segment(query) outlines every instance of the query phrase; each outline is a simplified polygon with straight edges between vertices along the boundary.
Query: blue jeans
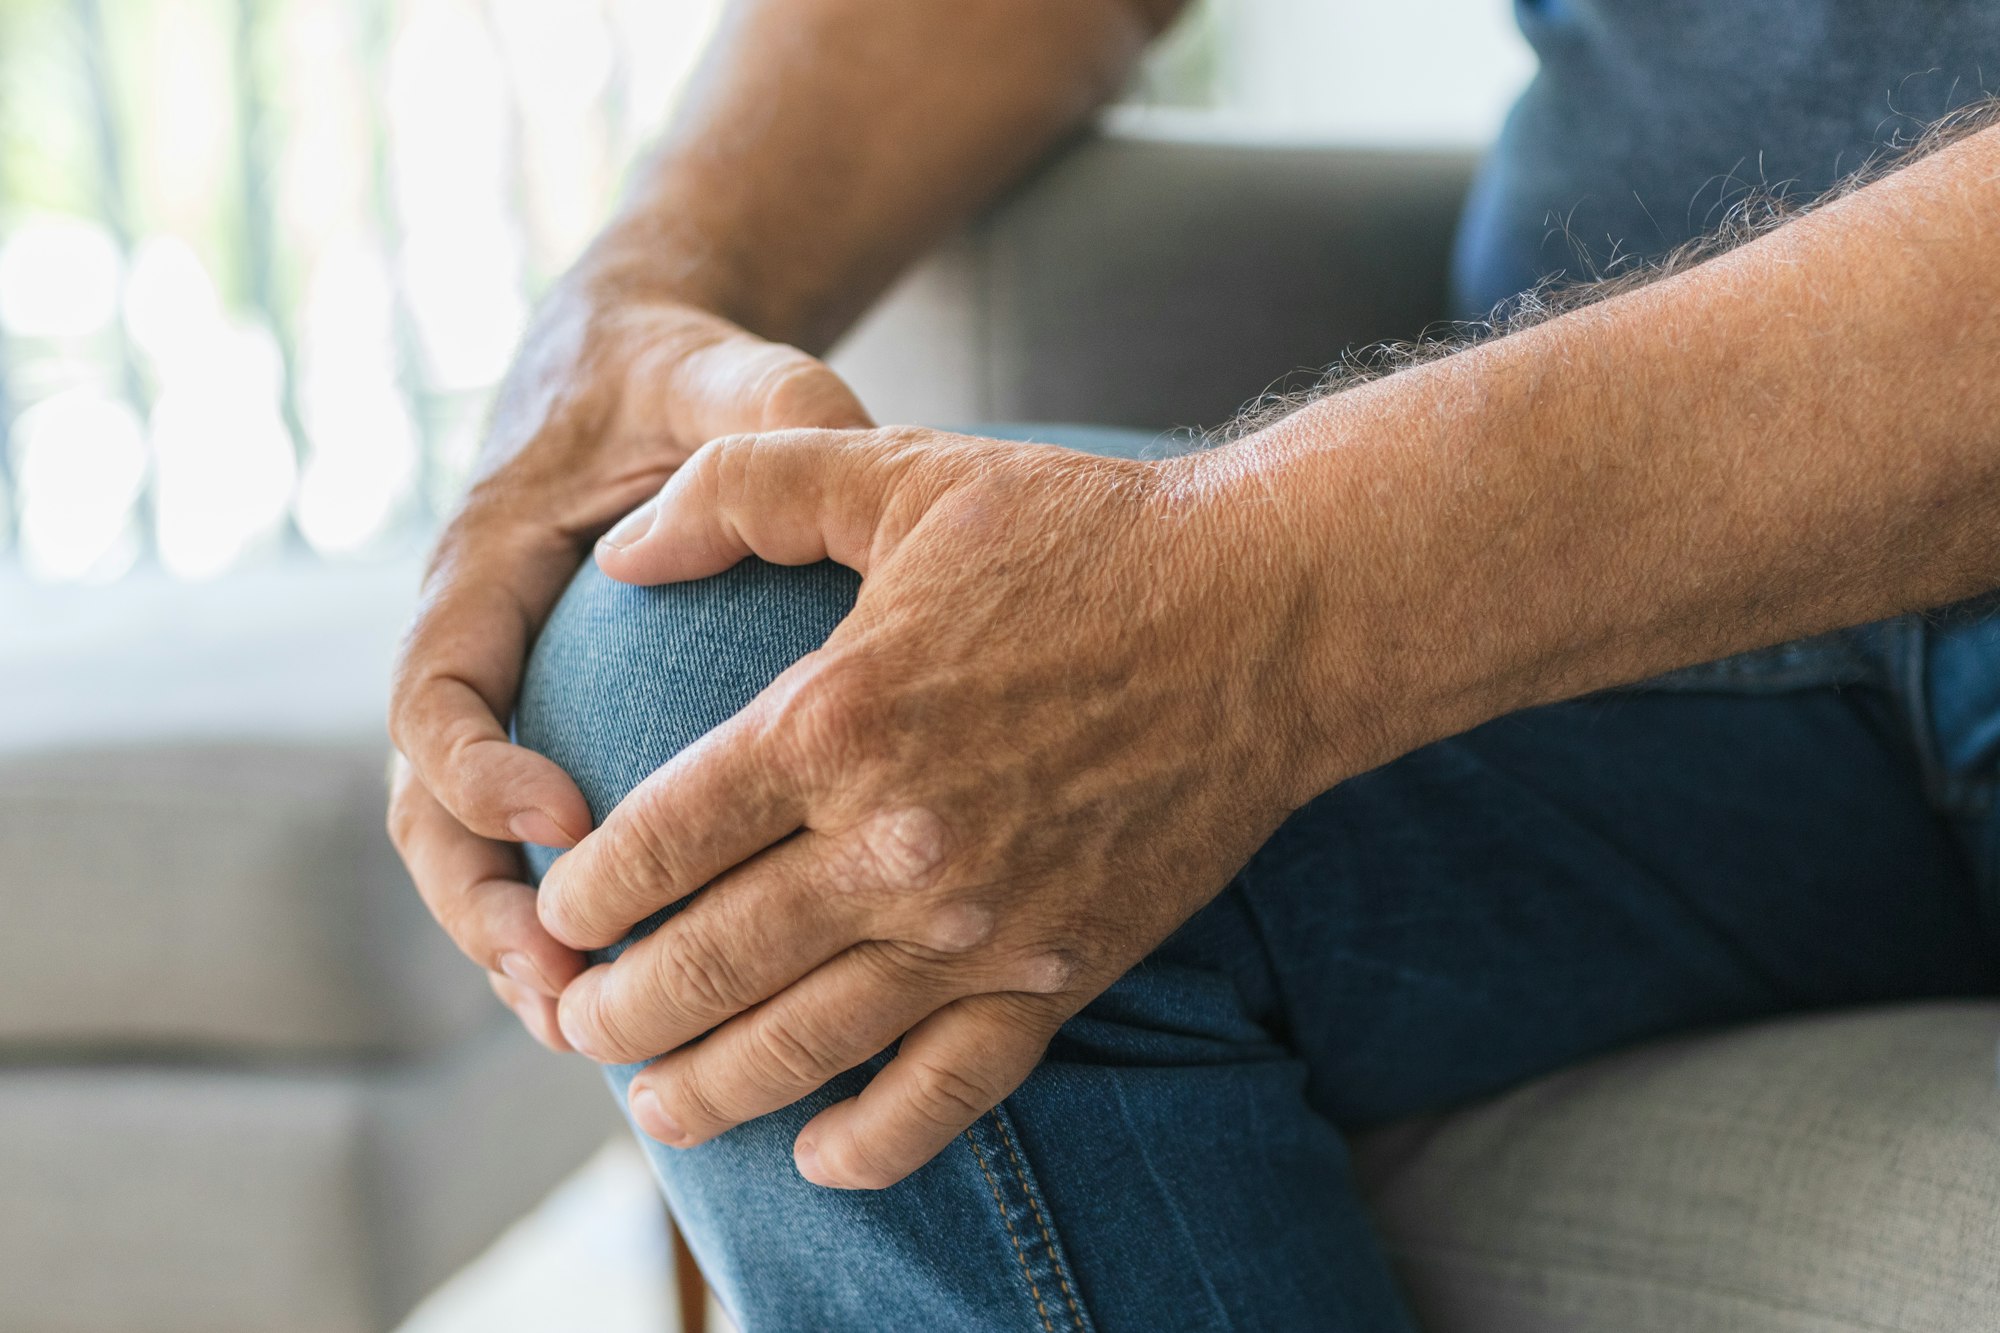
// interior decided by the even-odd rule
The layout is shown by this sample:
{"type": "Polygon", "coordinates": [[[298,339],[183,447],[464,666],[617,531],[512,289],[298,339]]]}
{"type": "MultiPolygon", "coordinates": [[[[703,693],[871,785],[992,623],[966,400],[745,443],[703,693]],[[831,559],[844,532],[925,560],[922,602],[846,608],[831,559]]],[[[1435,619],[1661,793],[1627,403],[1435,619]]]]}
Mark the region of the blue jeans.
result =
{"type": "MultiPolygon", "coordinates": [[[[1271,1329],[1385,1333],[1414,1327],[1351,1181],[1345,1138],[1353,1130],[1462,1103],[1611,1048],[1686,1029],[1830,1006],[2000,991],[1995,925],[1995,756],[2000,750],[2000,620],[1968,607],[1861,628],[1502,718],[1348,781],[1296,811],[1211,905],[1065,1027],[1030,1080],[932,1163],[881,1193],[822,1191],[795,1175],[789,1145],[806,1118],[861,1087],[880,1059],[793,1106],[686,1152],[646,1144],[670,1203],[715,1290],[744,1330],[1056,1330],[1271,1329]]],[[[754,561],[702,583],[638,590],[583,572],[542,634],[524,690],[517,732],[574,774],[599,817],[654,768],[731,713],[828,634],[849,608],[859,582],[841,567],[774,568],[754,561]]],[[[1144,443],[1096,434],[1074,441],[1110,453],[1144,443]]]]}

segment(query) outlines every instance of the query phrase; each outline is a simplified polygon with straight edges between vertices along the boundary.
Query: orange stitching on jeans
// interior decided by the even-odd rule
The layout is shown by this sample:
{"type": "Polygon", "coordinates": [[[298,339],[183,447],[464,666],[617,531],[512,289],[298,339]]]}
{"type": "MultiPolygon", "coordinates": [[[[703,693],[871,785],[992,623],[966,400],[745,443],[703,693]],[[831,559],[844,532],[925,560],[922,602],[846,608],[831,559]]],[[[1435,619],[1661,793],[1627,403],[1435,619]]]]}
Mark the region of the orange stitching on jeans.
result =
{"type": "Polygon", "coordinates": [[[1075,1296],[1068,1282],[1054,1246],[1051,1231],[1026,1177],[1025,1168],[1011,1131],[996,1113],[995,1122],[1000,1129],[1017,1177],[1040,1229],[1050,1263],[1068,1304],[1074,1328],[1080,1333],[1084,1330],[1083,1319],[1075,1296]]]}
{"type": "MultiPolygon", "coordinates": [[[[965,1137],[988,1184],[1008,1235],[1014,1246],[1024,1277],[1027,1281],[1045,1332],[1055,1333],[1046,1305],[1032,1274],[1025,1251],[1009,1216],[996,1179],[974,1137],[972,1129],[967,1129],[965,1137]]],[[[996,1127],[1001,1122],[994,1115],[996,1127]]]]}

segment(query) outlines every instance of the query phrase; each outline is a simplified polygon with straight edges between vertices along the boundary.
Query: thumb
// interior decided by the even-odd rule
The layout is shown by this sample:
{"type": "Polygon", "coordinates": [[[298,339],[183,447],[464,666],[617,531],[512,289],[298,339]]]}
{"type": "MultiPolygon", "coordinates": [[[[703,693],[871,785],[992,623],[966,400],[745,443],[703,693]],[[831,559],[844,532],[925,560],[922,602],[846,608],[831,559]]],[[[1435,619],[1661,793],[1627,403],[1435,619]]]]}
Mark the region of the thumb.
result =
{"type": "Polygon", "coordinates": [[[849,385],[824,362],[797,348],[730,328],[712,341],[675,356],[667,374],[641,374],[666,411],[677,438],[694,442],[743,433],[799,428],[865,429],[874,423],[849,385]]]}
{"type": "Polygon", "coordinates": [[[692,580],[723,572],[751,554],[780,565],[802,565],[829,558],[867,575],[890,504],[907,470],[907,452],[895,448],[885,432],[797,430],[719,438],[703,446],[670,479],[658,495],[613,527],[597,546],[597,563],[613,579],[643,585],[692,580]]]}

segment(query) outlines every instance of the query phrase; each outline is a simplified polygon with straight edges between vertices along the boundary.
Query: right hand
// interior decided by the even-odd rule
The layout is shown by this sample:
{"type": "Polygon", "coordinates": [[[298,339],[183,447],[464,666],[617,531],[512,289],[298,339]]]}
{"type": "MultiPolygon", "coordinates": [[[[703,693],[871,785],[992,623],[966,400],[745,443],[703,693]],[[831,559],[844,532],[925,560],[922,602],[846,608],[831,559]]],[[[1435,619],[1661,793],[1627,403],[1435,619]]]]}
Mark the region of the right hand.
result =
{"type": "Polygon", "coordinates": [[[794,427],[863,427],[873,424],[851,390],[822,362],[799,350],[759,338],[716,315],[683,303],[595,293],[573,280],[541,312],[499,394],[482,461],[464,502],[437,542],[394,672],[389,728],[398,750],[389,811],[390,834],[429,910],[538,1039],[556,1050],[568,1049],[555,1022],[555,998],[585,964],[580,954],[555,940],[540,924],[517,844],[569,847],[591,830],[590,810],[574,783],[550,760],[509,743],[507,727],[530,643],[599,534],[660,488],[678,465],[710,437],[794,427]]]}

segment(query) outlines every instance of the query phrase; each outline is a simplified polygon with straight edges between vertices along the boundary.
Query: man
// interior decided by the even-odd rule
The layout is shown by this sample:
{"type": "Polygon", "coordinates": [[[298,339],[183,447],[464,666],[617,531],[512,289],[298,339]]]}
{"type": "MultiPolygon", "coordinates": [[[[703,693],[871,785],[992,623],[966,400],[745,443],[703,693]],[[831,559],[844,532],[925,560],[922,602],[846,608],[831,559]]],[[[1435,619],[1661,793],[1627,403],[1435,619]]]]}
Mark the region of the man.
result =
{"type": "MultiPolygon", "coordinates": [[[[871,427],[856,398],[815,359],[901,268],[1084,121],[1173,12],[1171,0],[758,0],[733,10],[678,121],[621,212],[547,303],[501,398],[486,466],[442,541],[397,678],[395,834],[432,909],[543,1041],[613,1064],[681,1220],[725,1302],[753,1328],[1409,1328],[1347,1178],[1341,1130],[1475,1097],[1625,1041],[1805,1007],[2000,988],[1990,912],[2000,638],[1972,598],[2000,581],[2000,132],[1971,131],[1726,252],[1450,355],[1335,391],[1214,450],[1148,459],[871,427]],[[534,896],[514,843],[569,849],[534,896]],[[587,970],[642,922],[659,928],[587,970]]],[[[1543,63],[1475,192],[1459,256],[1459,299],[1476,310],[1573,263],[1550,226],[1619,255],[1656,254],[1705,230],[1718,180],[1746,173],[1810,197],[1908,129],[1976,99],[1981,65],[2000,68],[2000,11],[1968,1],[1860,7],[1827,0],[1541,0],[1520,9],[1543,63]]]]}

